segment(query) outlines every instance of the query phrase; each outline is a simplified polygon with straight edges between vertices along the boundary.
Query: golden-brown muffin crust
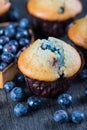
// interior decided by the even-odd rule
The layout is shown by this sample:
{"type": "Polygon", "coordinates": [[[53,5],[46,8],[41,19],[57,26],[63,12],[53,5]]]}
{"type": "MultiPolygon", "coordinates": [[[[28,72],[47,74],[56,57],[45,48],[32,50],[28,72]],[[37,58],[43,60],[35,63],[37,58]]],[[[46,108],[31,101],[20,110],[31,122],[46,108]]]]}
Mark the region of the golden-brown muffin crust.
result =
{"type": "Polygon", "coordinates": [[[74,17],[82,11],[82,5],[80,1],[78,0],[29,0],[29,2],[27,4],[27,9],[31,15],[32,14],[34,16],[35,16],[44,20],[56,21],[56,20],[60,21],[64,21],[70,18],[73,18],[74,17]]]}
{"type": "Polygon", "coordinates": [[[41,49],[42,40],[39,39],[37,40],[21,53],[18,59],[18,66],[21,72],[28,77],[34,79],[42,81],[54,81],[61,77],[59,76],[63,74],[65,75],[63,76],[67,78],[71,77],[76,74],[79,70],[81,66],[81,60],[80,56],[76,50],[70,45],[66,43],[65,42],[55,38],[51,37],[49,37],[49,40],[56,41],[56,47],[60,45],[60,43],[62,47],[64,52],[64,65],[61,66],[59,70],[59,61],[55,62],[55,63],[53,66],[54,60],[56,57],[55,53],[51,51],[48,49],[45,50],[41,49]]]}
{"type": "Polygon", "coordinates": [[[76,45],[85,48],[83,49],[87,49],[87,14],[86,16],[75,21],[72,26],[68,29],[68,36],[76,45]]]}
{"type": "Polygon", "coordinates": [[[0,16],[1,16],[7,12],[8,12],[11,6],[11,2],[10,4],[9,0],[0,0],[0,16]]]}

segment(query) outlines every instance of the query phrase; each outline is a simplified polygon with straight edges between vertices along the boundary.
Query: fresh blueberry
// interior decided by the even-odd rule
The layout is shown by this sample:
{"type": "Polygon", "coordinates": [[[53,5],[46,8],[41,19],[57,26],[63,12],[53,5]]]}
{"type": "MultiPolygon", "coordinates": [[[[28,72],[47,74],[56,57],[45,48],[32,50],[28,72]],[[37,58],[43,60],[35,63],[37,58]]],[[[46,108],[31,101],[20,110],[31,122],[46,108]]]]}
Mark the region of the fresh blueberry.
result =
{"type": "Polygon", "coordinates": [[[0,45],[0,52],[1,54],[3,50],[3,46],[1,45],[0,45]]]}
{"type": "Polygon", "coordinates": [[[14,44],[10,43],[6,44],[5,45],[3,48],[3,52],[7,52],[15,54],[17,53],[17,48],[14,44]]]}
{"type": "Polygon", "coordinates": [[[58,97],[57,102],[61,107],[67,107],[71,105],[72,103],[72,96],[69,94],[66,93],[62,94],[58,97]]]}
{"type": "Polygon", "coordinates": [[[87,89],[86,87],[84,92],[87,97],[87,89]]]}
{"type": "Polygon", "coordinates": [[[80,111],[74,111],[71,116],[72,123],[73,122],[77,124],[80,124],[85,118],[84,113],[83,113],[80,111]]]}
{"type": "Polygon", "coordinates": [[[26,29],[30,26],[30,23],[28,19],[26,18],[22,18],[19,23],[19,26],[23,28],[27,28],[26,29]]]}
{"type": "Polygon", "coordinates": [[[7,36],[0,36],[0,45],[3,45],[7,43],[8,41],[9,43],[9,37],[7,36]]]}
{"type": "Polygon", "coordinates": [[[14,108],[14,112],[15,116],[19,117],[24,116],[27,114],[28,114],[29,108],[27,104],[23,103],[21,103],[17,104],[14,108]]]}
{"type": "Polygon", "coordinates": [[[42,102],[42,101],[39,97],[33,96],[32,96],[28,98],[27,101],[28,105],[33,109],[36,109],[40,107],[42,102]]]}
{"type": "Polygon", "coordinates": [[[2,53],[1,57],[2,61],[8,63],[8,64],[12,62],[13,61],[15,57],[12,53],[6,52],[4,53],[2,53]]]}
{"type": "Polygon", "coordinates": [[[21,45],[23,47],[29,45],[30,42],[29,39],[25,38],[21,38],[19,41],[19,45],[21,45]]]}
{"type": "Polygon", "coordinates": [[[21,30],[20,32],[17,32],[16,35],[16,39],[18,40],[23,37],[21,30]]]}
{"type": "Polygon", "coordinates": [[[1,37],[4,33],[4,29],[1,28],[0,31],[0,35],[1,37]]]}
{"type": "Polygon", "coordinates": [[[14,40],[11,40],[7,43],[10,44],[15,45],[18,49],[19,43],[18,45],[18,41],[14,40]]]}
{"type": "Polygon", "coordinates": [[[16,31],[14,28],[9,28],[9,26],[7,26],[4,30],[5,36],[9,36],[7,37],[11,38],[15,37],[16,31]]]}
{"type": "Polygon", "coordinates": [[[4,84],[4,88],[6,92],[10,92],[16,85],[13,81],[9,81],[4,84]]]}
{"type": "Polygon", "coordinates": [[[11,21],[15,22],[19,20],[19,10],[18,12],[17,8],[12,7],[9,12],[8,14],[8,18],[10,22],[11,21]]]}
{"type": "Polygon", "coordinates": [[[29,32],[27,30],[21,29],[21,31],[18,31],[16,34],[16,39],[19,40],[21,38],[25,38],[23,37],[28,38],[29,36],[29,32]]]}
{"type": "Polygon", "coordinates": [[[25,96],[24,90],[22,88],[18,87],[14,87],[11,91],[10,93],[10,97],[12,101],[17,101],[18,102],[23,100],[25,96]]]}
{"type": "Polygon", "coordinates": [[[29,34],[30,35],[28,30],[23,30],[22,33],[23,33],[23,37],[29,38],[29,34]]]}
{"type": "Polygon", "coordinates": [[[23,83],[25,80],[24,75],[20,73],[18,73],[16,77],[16,81],[20,83],[23,83]]]}
{"type": "Polygon", "coordinates": [[[80,79],[82,80],[86,80],[87,78],[87,69],[86,68],[82,70],[79,74],[80,79]]]}
{"type": "Polygon", "coordinates": [[[3,62],[1,62],[0,65],[0,71],[2,71],[9,65],[7,63],[3,62]]]}
{"type": "Polygon", "coordinates": [[[17,25],[16,23],[10,23],[7,27],[10,29],[16,29],[17,25]]]}
{"type": "Polygon", "coordinates": [[[67,122],[69,118],[67,112],[64,110],[59,110],[54,113],[54,118],[53,116],[54,121],[60,123],[67,122]]]}

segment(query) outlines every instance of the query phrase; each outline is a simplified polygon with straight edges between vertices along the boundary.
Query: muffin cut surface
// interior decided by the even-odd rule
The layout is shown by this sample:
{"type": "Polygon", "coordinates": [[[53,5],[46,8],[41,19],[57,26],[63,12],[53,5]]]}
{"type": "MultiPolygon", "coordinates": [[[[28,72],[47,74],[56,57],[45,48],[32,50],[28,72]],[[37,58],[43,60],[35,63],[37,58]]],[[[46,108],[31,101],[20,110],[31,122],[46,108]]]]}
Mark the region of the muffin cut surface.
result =
{"type": "Polygon", "coordinates": [[[18,66],[21,72],[28,77],[34,79],[42,81],[53,81],[57,80],[61,76],[68,78],[71,77],[76,74],[79,70],[81,66],[81,60],[80,56],[76,50],[70,45],[69,45],[63,41],[52,37],[49,37],[48,40],[43,39],[41,40],[39,39],[37,40],[21,53],[18,60],[18,66]]]}

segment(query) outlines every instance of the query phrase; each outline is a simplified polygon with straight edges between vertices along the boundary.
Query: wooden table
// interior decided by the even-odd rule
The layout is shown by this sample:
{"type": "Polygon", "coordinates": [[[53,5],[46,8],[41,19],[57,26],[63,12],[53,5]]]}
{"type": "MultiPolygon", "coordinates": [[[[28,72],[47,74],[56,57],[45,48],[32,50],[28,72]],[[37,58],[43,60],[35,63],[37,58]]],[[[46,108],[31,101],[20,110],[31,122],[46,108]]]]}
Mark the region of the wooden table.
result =
{"type": "MultiPolygon", "coordinates": [[[[87,81],[83,82],[80,81],[76,79],[74,79],[70,88],[68,92],[69,93],[72,95],[73,99],[73,104],[68,109],[67,107],[67,111],[70,115],[74,110],[82,110],[80,111],[84,112],[85,116],[86,117],[84,122],[81,124],[77,125],[70,122],[61,124],[55,123],[53,120],[53,115],[56,110],[60,109],[60,108],[57,103],[56,98],[55,100],[51,100],[51,99],[46,102],[40,109],[36,111],[30,112],[27,116],[19,118],[15,117],[13,113],[13,108],[15,104],[15,103],[12,102],[9,97],[9,94],[6,94],[4,90],[0,90],[0,130],[87,130],[87,97],[84,96],[84,90],[87,86],[87,81]]],[[[25,0],[11,0],[14,6],[16,6],[19,10],[21,18],[22,17],[28,16],[26,12],[25,5],[25,0]]],[[[77,18],[82,16],[87,13],[87,0],[82,0],[83,6],[84,8],[82,13],[77,18]]],[[[71,42],[66,38],[65,36],[65,40],[69,42],[71,42]]]]}

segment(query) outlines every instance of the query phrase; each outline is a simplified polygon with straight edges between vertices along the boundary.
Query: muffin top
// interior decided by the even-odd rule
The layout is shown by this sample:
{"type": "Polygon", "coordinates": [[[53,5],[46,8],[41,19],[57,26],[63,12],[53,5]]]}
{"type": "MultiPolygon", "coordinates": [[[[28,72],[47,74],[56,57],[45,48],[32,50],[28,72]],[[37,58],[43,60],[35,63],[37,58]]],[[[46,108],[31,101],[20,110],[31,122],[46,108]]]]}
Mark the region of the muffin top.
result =
{"type": "Polygon", "coordinates": [[[11,2],[10,4],[9,0],[0,0],[0,16],[1,16],[7,12],[8,12],[11,6],[11,2]]]}
{"type": "Polygon", "coordinates": [[[72,25],[68,30],[68,36],[76,45],[81,47],[85,49],[87,49],[87,14],[86,16],[75,21],[72,25]]]}
{"type": "Polygon", "coordinates": [[[27,48],[21,53],[18,59],[18,66],[20,71],[26,76],[30,78],[42,81],[53,81],[57,80],[61,76],[63,76],[67,78],[71,77],[76,74],[79,70],[81,66],[81,59],[79,53],[70,45],[61,40],[51,37],[49,37],[48,40],[44,39],[40,40],[40,39],[37,40],[27,48]]]}
{"type": "Polygon", "coordinates": [[[28,10],[31,15],[32,13],[32,15],[42,19],[46,20],[55,21],[53,20],[57,21],[55,20],[61,21],[68,20],[66,19],[72,18],[74,17],[82,11],[82,5],[80,1],[78,0],[29,0],[27,4],[27,10],[28,10]]]}

